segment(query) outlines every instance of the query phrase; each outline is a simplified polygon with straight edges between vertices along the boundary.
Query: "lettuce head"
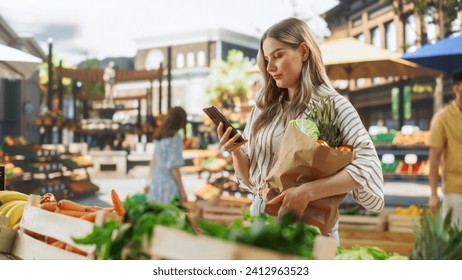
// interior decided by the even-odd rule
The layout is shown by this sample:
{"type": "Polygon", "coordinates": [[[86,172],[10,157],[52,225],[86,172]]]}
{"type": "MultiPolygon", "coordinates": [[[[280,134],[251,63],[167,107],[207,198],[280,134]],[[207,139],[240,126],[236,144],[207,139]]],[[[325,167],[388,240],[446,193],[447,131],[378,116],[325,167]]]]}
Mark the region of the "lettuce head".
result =
{"type": "Polygon", "coordinates": [[[290,119],[289,124],[298,129],[305,134],[311,137],[312,140],[317,140],[320,134],[316,124],[312,121],[308,119],[294,119],[296,120],[291,120],[290,119]]]}

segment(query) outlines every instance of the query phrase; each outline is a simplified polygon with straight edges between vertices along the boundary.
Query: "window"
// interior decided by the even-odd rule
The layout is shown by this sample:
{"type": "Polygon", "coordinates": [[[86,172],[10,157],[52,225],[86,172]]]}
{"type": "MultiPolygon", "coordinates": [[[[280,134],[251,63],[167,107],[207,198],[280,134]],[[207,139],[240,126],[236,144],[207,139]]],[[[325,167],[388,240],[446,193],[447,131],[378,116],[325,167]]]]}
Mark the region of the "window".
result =
{"type": "Polygon", "coordinates": [[[193,67],[195,64],[195,60],[194,53],[192,52],[188,52],[187,57],[187,66],[189,67],[193,67]]]}
{"type": "Polygon", "coordinates": [[[199,51],[197,54],[197,62],[198,66],[202,67],[205,66],[206,66],[206,56],[204,51],[199,51]]]}
{"type": "Polygon", "coordinates": [[[185,61],[184,54],[182,53],[178,53],[177,57],[176,58],[176,66],[179,70],[180,69],[184,68],[185,63],[184,59],[185,61]]]}
{"type": "Polygon", "coordinates": [[[371,29],[371,38],[372,42],[370,43],[376,47],[380,48],[382,47],[381,36],[380,29],[378,27],[371,29]]]}
{"type": "Polygon", "coordinates": [[[405,46],[406,52],[410,52],[415,51],[417,47],[416,44],[417,39],[416,30],[416,25],[415,18],[414,14],[410,14],[407,18],[404,31],[405,33],[405,46]]]}
{"type": "Polygon", "coordinates": [[[397,49],[397,39],[395,22],[393,21],[391,21],[385,24],[386,40],[385,45],[386,49],[390,50],[391,51],[396,51],[397,49]]]}
{"type": "Polygon", "coordinates": [[[364,43],[365,41],[365,35],[361,33],[362,34],[358,34],[355,38],[359,40],[359,41],[364,43]]]}
{"type": "Polygon", "coordinates": [[[150,50],[146,57],[145,64],[146,69],[150,70],[152,69],[156,69],[160,68],[160,64],[163,63],[164,59],[164,56],[161,50],[155,49],[151,50],[150,50]]]}

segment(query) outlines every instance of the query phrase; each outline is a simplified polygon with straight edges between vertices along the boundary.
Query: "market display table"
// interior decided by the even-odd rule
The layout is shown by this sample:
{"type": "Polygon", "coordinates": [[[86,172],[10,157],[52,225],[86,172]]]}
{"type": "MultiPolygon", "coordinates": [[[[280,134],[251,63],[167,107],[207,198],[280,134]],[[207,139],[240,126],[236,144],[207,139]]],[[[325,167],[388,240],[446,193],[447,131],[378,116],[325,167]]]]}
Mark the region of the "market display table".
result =
{"type": "Polygon", "coordinates": [[[339,229],[340,241],[340,245],[341,245],[348,249],[354,245],[367,246],[376,246],[388,252],[396,252],[400,254],[408,257],[412,257],[412,252],[414,245],[415,238],[413,233],[394,232],[386,231],[371,231],[361,230],[339,229]]]}
{"type": "Polygon", "coordinates": [[[192,162],[192,165],[186,166],[188,167],[183,167],[183,170],[191,172],[198,172],[200,176],[200,174],[202,171],[202,166],[201,166],[203,161],[209,158],[218,156],[221,152],[219,150],[215,150],[195,149],[187,149],[183,151],[183,159],[187,162],[192,162]]]}

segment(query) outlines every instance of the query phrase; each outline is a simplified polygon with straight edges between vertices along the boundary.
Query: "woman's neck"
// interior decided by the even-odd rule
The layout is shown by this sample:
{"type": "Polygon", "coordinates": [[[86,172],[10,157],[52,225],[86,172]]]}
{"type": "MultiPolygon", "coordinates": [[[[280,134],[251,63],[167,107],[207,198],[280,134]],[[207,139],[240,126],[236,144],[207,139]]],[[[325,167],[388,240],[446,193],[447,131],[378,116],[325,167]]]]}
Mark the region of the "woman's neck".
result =
{"type": "Polygon", "coordinates": [[[289,89],[288,88],[287,92],[286,96],[287,95],[285,100],[291,102],[293,100],[294,94],[294,90],[289,89]]]}

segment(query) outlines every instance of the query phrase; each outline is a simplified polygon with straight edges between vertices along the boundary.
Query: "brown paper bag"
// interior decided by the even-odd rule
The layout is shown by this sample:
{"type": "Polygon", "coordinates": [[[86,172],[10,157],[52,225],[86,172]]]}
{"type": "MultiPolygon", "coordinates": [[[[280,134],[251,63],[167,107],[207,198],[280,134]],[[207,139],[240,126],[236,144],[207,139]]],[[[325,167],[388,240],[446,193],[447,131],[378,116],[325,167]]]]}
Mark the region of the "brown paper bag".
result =
{"type": "MultiPolygon", "coordinates": [[[[354,156],[354,152],[341,152],[335,149],[320,145],[295,127],[288,125],[283,137],[278,153],[278,159],[265,179],[266,185],[263,195],[263,199],[266,203],[288,188],[300,186],[303,183],[329,176],[334,174],[352,162],[354,156]]],[[[339,216],[338,207],[342,202],[347,193],[325,198],[310,202],[301,219],[311,225],[317,226],[323,235],[329,235],[333,227],[339,216]]],[[[273,215],[277,214],[276,209],[269,209],[264,211],[273,215]]],[[[279,209],[280,205],[275,208],[279,209]]]]}

